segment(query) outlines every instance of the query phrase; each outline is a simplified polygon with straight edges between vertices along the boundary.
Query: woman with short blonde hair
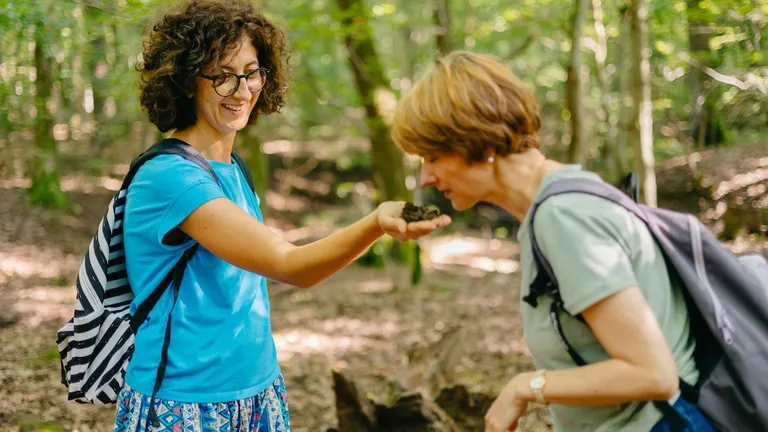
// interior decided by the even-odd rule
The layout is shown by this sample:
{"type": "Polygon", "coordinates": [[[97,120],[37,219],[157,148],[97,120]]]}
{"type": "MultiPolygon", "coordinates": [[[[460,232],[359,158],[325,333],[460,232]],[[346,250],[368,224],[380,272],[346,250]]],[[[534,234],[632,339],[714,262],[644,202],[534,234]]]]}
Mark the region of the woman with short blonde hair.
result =
{"type": "Polygon", "coordinates": [[[455,52],[443,58],[404,97],[396,109],[392,134],[395,143],[405,151],[422,157],[422,185],[439,188],[458,210],[468,209],[483,200],[506,210],[522,223],[517,237],[520,244],[521,298],[527,297],[537,273],[532,247],[533,233],[558,282],[564,313],[559,313],[563,333],[588,365],[579,366],[562,345],[550,321],[551,297],[539,297],[537,306],[522,301],[520,307],[525,336],[537,371],[517,374],[506,384],[486,416],[486,432],[514,430],[529,401],[548,403],[557,432],[669,431],[672,417],[685,419],[687,431],[706,432],[714,430],[694,405],[680,396],[678,377],[693,385],[700,375],[693,355],[696,341],[690,336],[690,321],[682,290],[669,278],[663,256],[644,223],[623,208],[598,197],[575,193],[552,196],[537,208],[535,229],[529,216],[532,205],[553,182],[584,178],[600,181],[599,175],[546,158],[539,150],[540,110],[533,93],[506,67],[489,55],[455,52]],[[667,418],[649,401],[669,402],[677,414],[667,418]]]}

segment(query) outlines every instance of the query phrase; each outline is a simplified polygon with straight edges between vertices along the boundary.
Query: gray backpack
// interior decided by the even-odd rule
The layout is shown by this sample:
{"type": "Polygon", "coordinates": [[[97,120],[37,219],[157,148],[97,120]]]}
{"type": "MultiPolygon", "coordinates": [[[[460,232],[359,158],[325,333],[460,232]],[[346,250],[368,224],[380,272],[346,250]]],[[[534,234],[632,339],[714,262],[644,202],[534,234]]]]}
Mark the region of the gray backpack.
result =
{"type": "MultiPolygon", "coordinates": [[[[680,382],[682,397],[697,406],[714,427],[723,432],[763,432],[768,430],[768,261],[760,253],[737,256],[724,247],[697,218],[691,215],[639,204],[624,192],[602,181],[584,178],[561,180],[549,185],[533,205],[530,230],[535,262],[540,270],[524,300],[533,307],[537,307],[537,298],[543,295],[551,296],[553,300],[550,313],[555,331],[575,363],[581,365],[587,364],[567,341],[560,327],[559,313],[566,313],[559,292],[555,274],[537,244],[533,227],[537,208],[549,197],[566,193],[583,193],[607,199],[631,212],[644,222],[663,253],[671,278],[676,278],[684,288],[691,320],[691,330],[696,342],[695,359],[701,374],[697,383],[680,382]]],[[[671,422],[676,430],[684,430],[687,424],[666,401],[653,402],[671,422]]]]}

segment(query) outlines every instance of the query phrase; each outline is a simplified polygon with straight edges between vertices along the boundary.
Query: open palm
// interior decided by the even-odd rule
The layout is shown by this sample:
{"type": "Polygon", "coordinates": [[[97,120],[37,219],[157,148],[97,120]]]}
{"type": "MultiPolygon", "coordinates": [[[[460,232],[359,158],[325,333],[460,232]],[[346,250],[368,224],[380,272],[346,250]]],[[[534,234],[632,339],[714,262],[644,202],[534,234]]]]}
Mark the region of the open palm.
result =
{"type": "Polygon", "coordinates": [[[447,215],[443,215],[431,220],[425,221],[412,222],[408,223],[400,216],[405,203],[401,201],[388,201],[380,204],[377,210],[377,219],[380,226],[385,233],[390,235],[401,241],[413,240],[428,234],[439,228],[449,225],[452,219],[447,215]]]}

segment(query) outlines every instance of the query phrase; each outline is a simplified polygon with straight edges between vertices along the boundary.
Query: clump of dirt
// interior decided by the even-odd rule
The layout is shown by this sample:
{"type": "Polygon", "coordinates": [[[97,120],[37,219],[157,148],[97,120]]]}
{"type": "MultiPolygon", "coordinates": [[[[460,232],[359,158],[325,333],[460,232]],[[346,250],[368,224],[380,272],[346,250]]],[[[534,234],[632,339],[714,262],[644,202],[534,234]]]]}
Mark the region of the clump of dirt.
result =
{"type": "Polygon", "coordinates": [[[417,205],[411,202],[406,202],[401,213],[401,217],[407,222],[411,222],[435,219],[440,215],[439,209],[432,206],[425,206],[417,205]]]}

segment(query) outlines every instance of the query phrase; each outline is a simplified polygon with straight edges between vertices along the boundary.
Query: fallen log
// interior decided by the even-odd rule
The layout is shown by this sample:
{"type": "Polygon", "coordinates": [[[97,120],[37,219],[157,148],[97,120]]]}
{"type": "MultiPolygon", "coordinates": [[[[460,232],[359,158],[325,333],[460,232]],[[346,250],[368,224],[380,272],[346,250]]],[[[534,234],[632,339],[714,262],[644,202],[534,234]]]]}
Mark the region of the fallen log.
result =
{"type": "Polygon", "coordinates": [[[464,341],[464,332],[457,327],[446,331],[441,339],[431,345],[413,348],[408,351],[408,363],[396,373],[392,381],[393,393],[386,402],[378,402],[368,397],[352,377],[338,370],[333,370],[333,378],[338,427],[328,432],[410,432],[423,431],[440,432],[483,431],[483,418],[495,397],[488,395],[469,392],[465,386],[452,385],[453,371],[458,361],[464,341]]]}

